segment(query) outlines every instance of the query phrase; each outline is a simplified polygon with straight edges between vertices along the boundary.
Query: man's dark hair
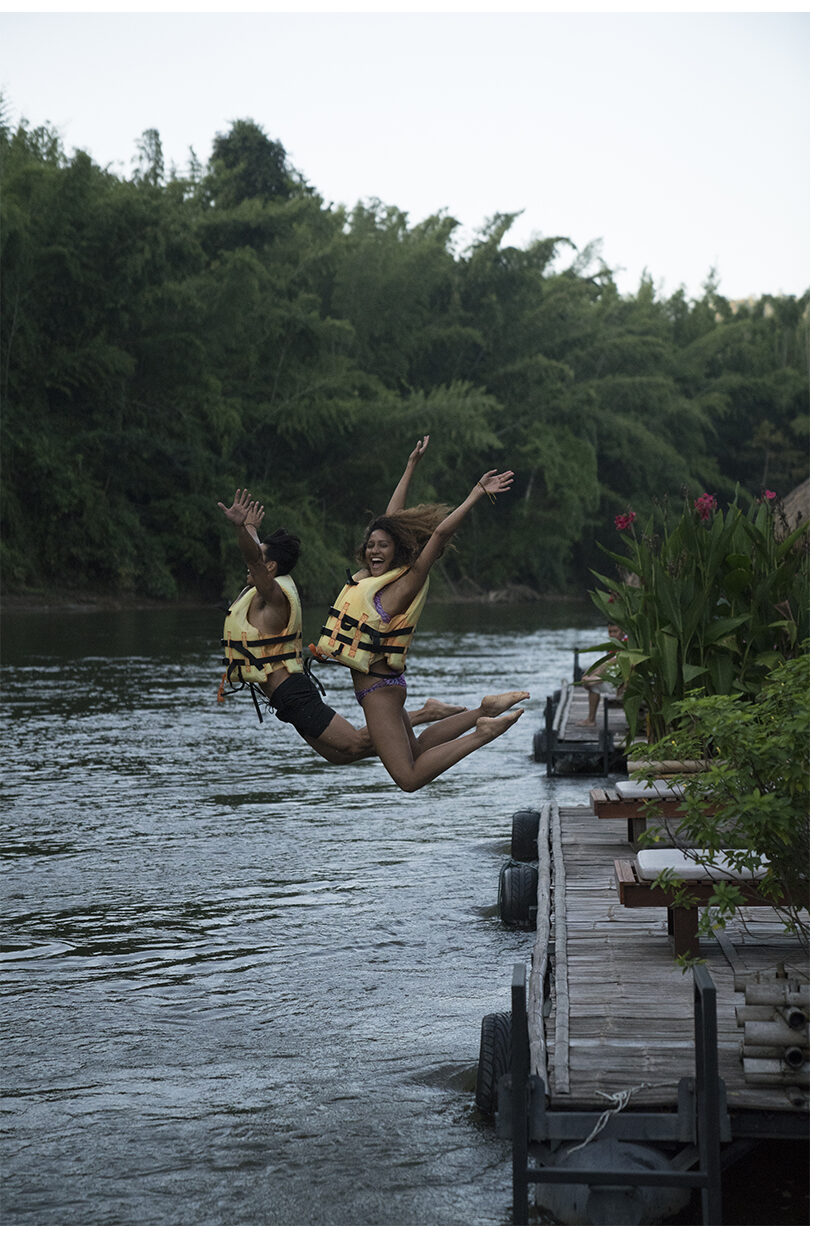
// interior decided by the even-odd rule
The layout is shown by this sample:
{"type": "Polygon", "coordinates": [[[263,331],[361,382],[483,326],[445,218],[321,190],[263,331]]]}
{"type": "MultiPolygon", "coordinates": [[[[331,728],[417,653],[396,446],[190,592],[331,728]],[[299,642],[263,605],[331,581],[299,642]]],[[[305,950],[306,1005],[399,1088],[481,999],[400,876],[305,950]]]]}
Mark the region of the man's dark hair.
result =
{"type": "Polygon", "coordinates": [[[289,533],[281,527],[261,540],[265,561],[277,561],[279,574],[286,575],[290,573],[297,562],[300,551],[300,538],[289,533]]]}

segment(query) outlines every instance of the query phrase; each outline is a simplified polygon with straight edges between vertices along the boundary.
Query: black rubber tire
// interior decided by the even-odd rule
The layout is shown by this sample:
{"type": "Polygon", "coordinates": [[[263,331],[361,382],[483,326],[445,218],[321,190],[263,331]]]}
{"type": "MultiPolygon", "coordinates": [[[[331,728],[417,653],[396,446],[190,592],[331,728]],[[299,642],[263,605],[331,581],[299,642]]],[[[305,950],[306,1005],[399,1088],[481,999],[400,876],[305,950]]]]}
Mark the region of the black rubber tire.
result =
{"type": "Polygon", "coordinates": [[[534,732],[533,739],[533,758],[536,762],[545,763],[547,758],[547,733],[546,728],[542,728],[534,732]]]}
{"type": "Polygon", "coordinates": [[[511,853],[513,860],[534,861],[538,859],[538,848],[537,844],[540,813],[533,810],[521,810],[514,813],[512,819],[511,844],[511,853]]]}
{"type": "Polygon", "coordinates": [[[510,1013],[499,1012],[484,1016],[481,1027],[478,1070],[476,1084],[476,1105],[480,1112],[491,1117],[496,1112],[497,1106],[498,1081],[511,1070],[512,1036],[510,1013]]]}
{"type": "Polygon", "coordinates": [[[538,881],[538,871],[531,863],[509,862],[502,867],[499,878],[499,911],[502,921],[509,925],[528,928],[534,928],[536,924],[536,912],[538,881]]]}

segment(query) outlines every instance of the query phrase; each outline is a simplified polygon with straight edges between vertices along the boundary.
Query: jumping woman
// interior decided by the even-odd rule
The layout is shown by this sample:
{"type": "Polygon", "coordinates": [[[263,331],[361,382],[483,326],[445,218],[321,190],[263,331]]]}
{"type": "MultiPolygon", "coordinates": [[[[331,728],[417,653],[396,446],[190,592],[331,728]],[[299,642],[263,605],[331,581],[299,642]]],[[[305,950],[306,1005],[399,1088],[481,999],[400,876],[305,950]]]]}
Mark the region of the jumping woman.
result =
{"type": "Polygon", "coordinates": [[[465,757],[498,737],[518,720],[524,709],[506,712],[530,695],[525,691],[512,691],[485,697],[478,708],[427,729],[427,745],[415,736],[405,711],[407,685],[403,674],[408,648],[427,595],[430,570],[476,502],[506,492],[512,484],[513,472],[487,471],[465,499],[454,511],[439,503],[404,509],[411,474],[427,445],[427,438],[417,444],[385,515],[371,522],[356,557],[363,566],[343,589],[330,612],[317,645],[309,647],[320,660],[332,658],[351,669],[356,697],[363,709],[373,748],[396,784],[407,793],[420,789],[465,757]],[[438,731],[438,743],[431,742],[431,732],[438,731]]]}

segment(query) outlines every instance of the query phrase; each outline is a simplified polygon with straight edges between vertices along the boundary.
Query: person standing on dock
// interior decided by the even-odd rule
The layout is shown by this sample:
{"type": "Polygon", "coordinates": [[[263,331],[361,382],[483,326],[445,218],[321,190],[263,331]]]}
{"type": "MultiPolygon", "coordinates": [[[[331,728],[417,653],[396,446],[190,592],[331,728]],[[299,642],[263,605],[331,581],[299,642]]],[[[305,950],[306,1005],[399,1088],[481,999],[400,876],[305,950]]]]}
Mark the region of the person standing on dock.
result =
{"type": "MultiPolygon", "coordinates": [[[[607,697],[620,698],[622,691],[621,685],[616,684],[608,671],[617,664],[615,654],[600,664],[597,669],[589,670],[582,678],[581,683],[588,691],[588,715],[585,719],[575,724],[582,727],[595,727],[600,699],[607,697]]],[[[608,638],[617,642],[627,640],[626,636],[619,625],[611,622],[608,626],[608,638]]]]}

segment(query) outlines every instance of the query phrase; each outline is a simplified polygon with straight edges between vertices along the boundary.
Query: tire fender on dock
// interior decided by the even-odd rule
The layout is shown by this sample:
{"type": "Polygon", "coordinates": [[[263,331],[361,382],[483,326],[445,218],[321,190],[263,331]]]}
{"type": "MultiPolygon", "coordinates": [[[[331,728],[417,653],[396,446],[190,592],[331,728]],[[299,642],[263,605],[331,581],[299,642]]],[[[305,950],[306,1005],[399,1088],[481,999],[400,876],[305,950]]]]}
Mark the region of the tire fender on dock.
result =
{"type": "Polygon", "coordinates": [[[538,836],[540,813],[534,810],[519,810],[513,813],[511,835],[511,855],[514,860],[533,861],[538,860],[538,836]]]}
{"type": "Polygon", "coordinates": [[[513,926],[535,929],[538,891],[538,869],[531,863],[508,861],[503,866],[499,875],[498,898],[499,913],[503,923],[513,926]]]}
{"type": "Polygon", "coordinates": [[[475,1094],[477,1109],[486,1116],[492,1116],[497,1110],[499,1080],[511,1071],[512,1038],[510,1013],[500,1012],[484,1016],[481,1027],[478,1069],[475,1094]]]}

